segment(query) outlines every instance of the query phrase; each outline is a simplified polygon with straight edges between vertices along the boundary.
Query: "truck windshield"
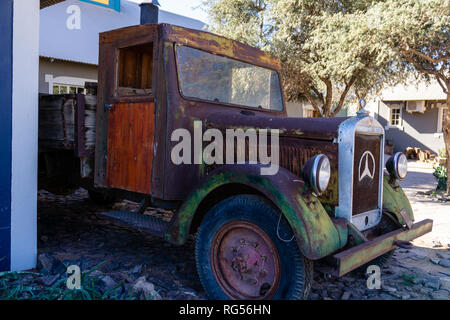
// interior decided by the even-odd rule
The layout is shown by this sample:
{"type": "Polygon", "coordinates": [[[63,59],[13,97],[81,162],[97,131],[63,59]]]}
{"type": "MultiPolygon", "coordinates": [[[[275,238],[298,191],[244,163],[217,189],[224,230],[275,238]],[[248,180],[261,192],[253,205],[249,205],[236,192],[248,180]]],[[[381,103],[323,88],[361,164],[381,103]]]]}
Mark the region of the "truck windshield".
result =
{"type": "Polygon", "coordinates": [[[283,110],[283,103],[279,77],[277,72],[272,70],[253,65],[229,58],[212,54],[204,51],[184,46],[177,46],[177,54],[180,89],[184,97],[236,105],[274,110],[283,110]]]}

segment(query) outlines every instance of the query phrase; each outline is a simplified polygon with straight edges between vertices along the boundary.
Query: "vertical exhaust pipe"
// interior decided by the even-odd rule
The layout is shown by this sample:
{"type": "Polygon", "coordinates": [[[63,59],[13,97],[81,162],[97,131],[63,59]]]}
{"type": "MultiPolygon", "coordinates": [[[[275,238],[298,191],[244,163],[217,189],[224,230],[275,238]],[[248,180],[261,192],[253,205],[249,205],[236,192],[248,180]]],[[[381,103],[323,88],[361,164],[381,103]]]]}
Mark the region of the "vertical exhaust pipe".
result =
{"type": "Polygon", "coordinates": [[[160,6],[159,2],[156,0],[152,0],[150,1],[141,3],[140,5],[141,11],[140,20],[140,24],[157,24],[158,22],[159,9],[158,6],[160,6]]]}

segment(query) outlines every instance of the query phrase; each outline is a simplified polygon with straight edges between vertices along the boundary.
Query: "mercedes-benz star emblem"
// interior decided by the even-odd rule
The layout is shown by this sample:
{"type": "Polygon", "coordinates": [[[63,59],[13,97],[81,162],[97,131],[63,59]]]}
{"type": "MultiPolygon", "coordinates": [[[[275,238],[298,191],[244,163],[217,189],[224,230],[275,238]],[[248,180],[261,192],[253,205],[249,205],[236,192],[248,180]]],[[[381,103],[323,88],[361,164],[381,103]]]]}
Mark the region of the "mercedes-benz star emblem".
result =
{"type": "Polygon", "coordinates": [[[367,152],[364,152],[360,159],[359,166],[359,181],[360,181],[367,176],[371,179],[375,178],[374,177],[375,171],[375,160],[373,154],[369,151],[365,151],[367,152]],[[362,167],[364,161],[364,169],[362,170],[361,171],[362,167]],[[369,166],[369,162],[371,162],[371,166],[369,166]]]}

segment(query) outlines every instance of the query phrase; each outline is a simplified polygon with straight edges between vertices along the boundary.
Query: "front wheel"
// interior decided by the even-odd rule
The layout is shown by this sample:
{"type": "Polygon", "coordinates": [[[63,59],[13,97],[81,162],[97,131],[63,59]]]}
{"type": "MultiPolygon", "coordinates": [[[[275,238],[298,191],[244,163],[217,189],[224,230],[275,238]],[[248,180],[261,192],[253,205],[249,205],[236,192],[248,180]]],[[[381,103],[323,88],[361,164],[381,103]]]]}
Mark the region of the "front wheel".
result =
{"type": "Polygon", "coordinates": [[[287,222],[278,211],[262,198],[252,195],[240,195],[223,200],[212,208],[206,215],[198,231],[196,243],[196,262],[200,279],[209,297],[215,299],[306,299],[310,290],[313,273],[313,263],[302,256],[292,232],[287,222]]]}

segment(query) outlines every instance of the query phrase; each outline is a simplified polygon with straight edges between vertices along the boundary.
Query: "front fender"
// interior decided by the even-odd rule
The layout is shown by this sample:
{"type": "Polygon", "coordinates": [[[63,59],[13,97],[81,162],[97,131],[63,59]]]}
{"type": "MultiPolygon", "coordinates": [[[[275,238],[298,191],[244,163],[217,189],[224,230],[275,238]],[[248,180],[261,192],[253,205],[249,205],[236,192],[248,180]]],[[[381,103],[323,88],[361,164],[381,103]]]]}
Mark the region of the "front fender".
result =
{"type": "Polygon", "coordinates": [[[390,177],[385,174],[383,184],[383,210],[393,213],[398,220],[403,226],[407,224],[404,218],[400,212],[402,210],[406,211],[406,213],[413,222],[414,220],[414,214],[410,203],[407,197],[397,181],[391,182],[390,184],[390,177]]]}
{"type": "Polygon", "coordinates": [[[245,164],[243,165],[225,165],[216,170],[206,177],[184,202],[175,215],[172,224],[164,236],[168,241],[179,244],[183,244],[187,238],[193,218],[201,202],[215,189],[228,184],[242,184],[254,188],[266,196],[282,213],[290,225],[295,234],[300,249],[304,256],[312,260],[319,259],[331,254],[345,245],[347,240],[347,228],[338,223],[334,224],[319,200],[310,193],[305,192],[304,182],[284,168],[279,168],[278,174],[271,176],[260,176],[261,165],[255,165],[245,164]]]}

